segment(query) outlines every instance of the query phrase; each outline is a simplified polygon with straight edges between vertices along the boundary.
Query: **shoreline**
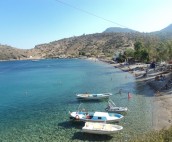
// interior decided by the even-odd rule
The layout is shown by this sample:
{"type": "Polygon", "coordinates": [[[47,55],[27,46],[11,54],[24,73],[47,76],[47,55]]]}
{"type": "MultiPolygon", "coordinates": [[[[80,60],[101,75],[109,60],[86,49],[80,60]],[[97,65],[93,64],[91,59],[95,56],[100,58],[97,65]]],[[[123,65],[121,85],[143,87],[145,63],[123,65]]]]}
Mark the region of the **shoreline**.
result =
{"type": "MultiPolygon", "coordinates": [[[[154,131],[158,130],[158,131],[163,129],[167,129],[171,127],[172,125],[172,87],[171,89],[160,91],[158,93],[158,95],[157,95],[152,96],[153,101],[152,102],[152,118],[153,124],[152,126],[154,131]]],[[[155,92],[156,95],[157,87],[158,88],[165,84],[168,80],[167,78],[167,81],[165,82],[155,82],[155,77],[156,75],[153,76],[140,78],[138,79],[136,79],[136,81],[141,82],[146,82],[146,84],[150,86],[155,92]]],[[[112,65],[113,67],[121,69],[122,71],[131,73],[132,75],[136,77],[134,73],[130,71],[129,71],[132,67],[133,66],[133,68],[136,67],[144,66],[146,65],[138,64],[138,65],[136,64],[132,65],[131,67],[127,66],[126,67],[118,63],[112,62],[114,61],[104,60],[99,60],[105,62],[112,65]]],[[[172,78],[172,76],[171,72],[165,76],[168,78],[172,78]]],[[[163,73],[164,72],[159,72],[159,74],[163,73]]]]}
{"type": "Polygon", "coordinates": [[[161,91],[160,94],[160,96],[155,96],[153,99],[153,128],[154,130],[158,130],[167,129],[171,127],[172,125],[172,94],[171,96],[172,92],[172,89],[169,90],[164,92],[165,91],[161,91]]]}

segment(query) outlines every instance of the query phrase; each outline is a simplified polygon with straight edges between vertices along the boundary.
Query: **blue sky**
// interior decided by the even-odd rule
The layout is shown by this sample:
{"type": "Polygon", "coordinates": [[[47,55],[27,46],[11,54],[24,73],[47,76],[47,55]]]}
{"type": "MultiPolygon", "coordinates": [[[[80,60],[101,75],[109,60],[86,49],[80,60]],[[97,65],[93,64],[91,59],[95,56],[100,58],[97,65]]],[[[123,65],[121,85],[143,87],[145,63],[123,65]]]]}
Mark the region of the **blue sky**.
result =
{"type": "Polygon", "coordinates": [[[0,0],[0,43],[12,46],[18,48],[28,49],[32,48],[36,45],[74,36],[78,36],[84,34],[100,33],[104,31],[107,27],[126,27],[143,32],[148,32],[160,30],[172,23],[172,0],[0,0]],[[108,20],[112,21],[114,22],[109,22],[108,20]]]}

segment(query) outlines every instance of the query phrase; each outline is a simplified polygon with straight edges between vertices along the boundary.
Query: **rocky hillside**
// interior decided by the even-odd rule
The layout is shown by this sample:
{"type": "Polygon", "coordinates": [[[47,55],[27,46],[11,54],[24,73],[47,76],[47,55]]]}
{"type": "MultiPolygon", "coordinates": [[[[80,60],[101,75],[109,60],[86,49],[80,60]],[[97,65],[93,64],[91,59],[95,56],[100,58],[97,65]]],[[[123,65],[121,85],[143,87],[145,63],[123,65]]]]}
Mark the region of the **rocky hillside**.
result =
{"type": "Polygon", "coordinates": [[[127,32],[124,30],[131,31],[130,29],[124,29],[120,30],[118,27],[117,30],[121,32],[117,32],[106,32],[87,35],[82,35],[82,36],[67,38],[63,39],[44,44],[36,45],[35,48],[28,50],[17,49],[9,46],[0,45],[0,60],[21,59],[26,59],[31,58],[29,59],[38,58],[71,58],[84,56],[91,57],[112,58],[115,54],[125,50],[128,48],[133,48],[134,44],[137,40],[141,41],[146,44],[152,44],[155,48],[162,40],[167,39],[172,39],[172,30],[170,33],[171,25],[170,26],[160,31],[152,33],[127,32]]]}
{"type": "Polygon", "coordinates": [[[27,50],[20,49],[14,48],[10,46],[6,45],[0,45],[0,60],[17,60],[27,58],[27,53],[28,55],[27,50]]]}
{"type": "Polygon", "coordinates": [[[157,41],[157,38],[151,35],[147,35],[139,33],[96,33],[98,34],[85,35],[63,39],[61,40],[55,41],[45,44],[36,45],[35,48],[29,50],[25,50],[13,48],[8,46],[0,46],[0,60],[18,59],[22,59],[47,58],[72,58],[84,56],[89,57],[108,58],[112,58],[116,52],[121,52],[127,49],[128,48],[133,48],[136,40],[150,41],[157,41]]]}
{"type": "Polygon", "coordinates": [[[134,46],[135,41],[139,39],[140,40],[153,42],[158,40],[158,38],[154,36],[138,33],[96,33],[98,34],[84,35],[76,37],[68,38],[57,41],[51,42],[47,44],[43,44],[35,46],[34,51],[36,51],[37,55],[38,56],[42,58],[64,58],[77,57],[84,56],[91,57],[112,58],[116,52],[120,52],[125,50],[128,48],[133,48],[134,46]]]}
{"type": "Polygon", "coordinates": [[[35,46],[34,50],[37,50],[38,55],[44,58],[63,58],[68,57],[66,58],[73,57],[85,56],[90,57],[104,57],[104,56],[108,57],[112,57],[116,49],[117,50],[118,49],[119,50],[124,48],[133,47],[133,40],[132,35],[126,34],[114,34],[116,33],[111,34],[107,34],[101,33],[102,34],[81,35],[83,36],[69,38],[60,40],[58,41],[51,42],[47,44],[44,44],[35,46]]]}

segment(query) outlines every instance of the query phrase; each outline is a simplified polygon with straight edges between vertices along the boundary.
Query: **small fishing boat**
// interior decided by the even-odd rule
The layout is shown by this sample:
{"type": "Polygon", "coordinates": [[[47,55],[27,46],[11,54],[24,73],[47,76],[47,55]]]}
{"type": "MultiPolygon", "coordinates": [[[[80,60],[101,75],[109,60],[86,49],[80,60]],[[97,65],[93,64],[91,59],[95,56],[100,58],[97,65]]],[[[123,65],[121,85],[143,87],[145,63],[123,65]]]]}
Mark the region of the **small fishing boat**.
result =
{"type": "Polygon", "coordinates": [[[82,132],[96,134],[104,134],[102,135],[107,134],[112,134],[117,132],[123,129],[123,127],[118,125],[111,124],[101,123],[90,122],[86,122],[84,127],[82,128],[82,132]]]}
{"type": "Polygon", "coordinates": [[[144,74],[136,75],[135,78],[138,79],[145,77],[146,77],[146,73],[144,74]]]}
{"type": "Polygon", "coordinates": [[[84,94],[76,94],[77,99],[90,100],[94,100],[107,99],[112,95],[112,93],[108,93],[96,94],[92,94],[86,93],[84,94]]]}
{"type": "Polygon", "coordinates": [[[36,59],[33,59],[32,62],[38,62],[40,60],[36,59]]]}
{"type": "Polygon", "coordinates": [[[129,111],[128,110],[128,108],[126,107],[117,107],[113,101],[111,99],[110,101],[109,99],[107,108],[105,108],[106,111],[111,112],[120,113],[129,111]]]}
{"type": "Polygon", "coordinates": [[[117,122],[125,116],[122,115],[117,113],[101,112],[87,112],[79,111],[77,112],[69,112],[70,116],[70,119],[79,121],[88,122],[106,122],[104,121],[109,122],[117,122]]]}

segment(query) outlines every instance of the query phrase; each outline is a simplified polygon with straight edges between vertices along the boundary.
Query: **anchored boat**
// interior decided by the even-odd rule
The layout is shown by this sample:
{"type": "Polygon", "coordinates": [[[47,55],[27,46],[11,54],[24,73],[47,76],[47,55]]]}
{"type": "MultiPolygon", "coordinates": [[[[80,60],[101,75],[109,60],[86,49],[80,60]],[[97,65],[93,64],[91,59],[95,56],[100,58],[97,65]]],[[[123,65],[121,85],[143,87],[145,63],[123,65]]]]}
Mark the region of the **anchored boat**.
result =
{"type": "Polygon", "coordinates": [[[109,99],[107,108],[105,108],[106,111],[111,112],[120,113],[129,111],[128,110],[128,108],[126,107],[117,107],[113,101],[111,99],[110,101],[109,99]]]}
{"type": "Polygon", "coordinates": [[[125,116],[122,115],[117,113],[101,112],[85,112],[79,111],[81,112],[69,112],[70,116],[70,119],[75,120],[87,122],[117,122],[125,116]]]}
{"type": "Polygon", "coordinates": [[[92,94],[86,93],[84,94],[76,94],[77,99],[90,100],[94,100],[107,99],[112,95],[112,93],[108,93],[96,94],[92,94]]]}
{"type": "Polygon", "coordinates": [[[117,132],[123,129],[123,127],[118,125],[111,124],[101,123],[90,122],[86,122],[84,127],[82,128],[82,132],[96,134],[112,134],[117,132]]]}

